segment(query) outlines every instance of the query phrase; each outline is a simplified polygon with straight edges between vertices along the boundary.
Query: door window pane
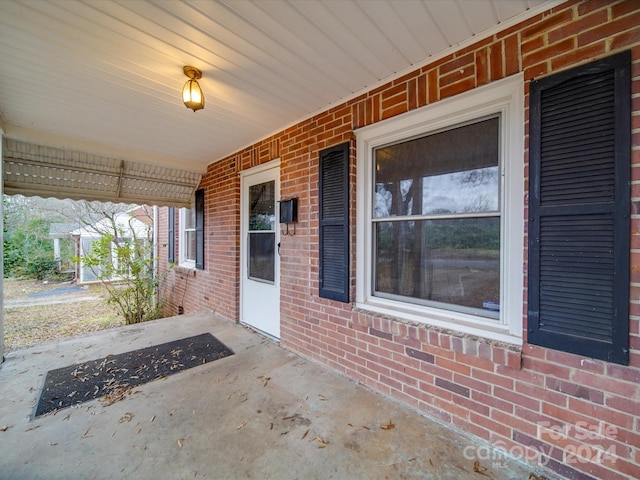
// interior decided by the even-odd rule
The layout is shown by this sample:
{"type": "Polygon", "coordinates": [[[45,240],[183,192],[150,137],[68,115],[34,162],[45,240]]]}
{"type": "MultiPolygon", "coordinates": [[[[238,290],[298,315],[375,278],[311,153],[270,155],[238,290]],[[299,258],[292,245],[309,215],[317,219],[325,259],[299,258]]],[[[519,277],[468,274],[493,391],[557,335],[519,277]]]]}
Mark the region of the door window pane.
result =
{"type": "Polygon", "coordinates": [[[249,233],[249,245],[250,253],[249,257],[248,274],[251,279],[274,282],[275,278],[275,234],[266,232],[254,233],[249,233]]]}
{"type": "Polygon", "coordinates": [[[275,282],[275,230],[276,226],[275,209],[275,181],[249,186],[249,211],[248,220],[249,224],[248,243],[248,275],[251,279],[269,282],[275,282]]]}
{"type": "Polygon", "coordinates": [[[249,230],[254,231],[275,230],[275,182],[271,181],[260,184],[249,186],[249,230]]]}

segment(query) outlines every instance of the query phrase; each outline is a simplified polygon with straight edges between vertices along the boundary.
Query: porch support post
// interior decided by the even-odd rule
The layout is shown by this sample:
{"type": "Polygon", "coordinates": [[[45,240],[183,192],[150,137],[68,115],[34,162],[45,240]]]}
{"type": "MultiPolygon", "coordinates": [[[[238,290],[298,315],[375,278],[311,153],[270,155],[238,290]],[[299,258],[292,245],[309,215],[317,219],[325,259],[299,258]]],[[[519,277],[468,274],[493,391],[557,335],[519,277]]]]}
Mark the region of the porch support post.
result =
{"type": "MultiPolygon", "coordinates": [[[[3,207],[3,202],[0,201],[0,366],[4,361],[4,338],[5,334],[4,329],[4,309],[3,305],[4,295],[4,269],[3,260],[4,256],[3,247],[4,242],[3,233],[4,228],[3,221],[4,216],[3,207]]],[[[3,163],[3,140],[5,132],[5,124],[2,118],[0,116],[0,199],[3,199],[4,187],[4,179],[3,172],[4,168],[3,163]]]]}

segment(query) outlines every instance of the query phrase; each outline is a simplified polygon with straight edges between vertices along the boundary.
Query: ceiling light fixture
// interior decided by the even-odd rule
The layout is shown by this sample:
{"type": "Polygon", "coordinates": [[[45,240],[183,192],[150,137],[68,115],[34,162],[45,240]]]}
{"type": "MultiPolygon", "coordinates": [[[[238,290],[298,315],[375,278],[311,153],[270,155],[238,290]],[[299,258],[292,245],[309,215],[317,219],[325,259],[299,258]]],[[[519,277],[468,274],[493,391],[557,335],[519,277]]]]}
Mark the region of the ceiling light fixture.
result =
{"type": "Polygon", "coordinates": [[[186,107],[191,109],[194,111],[204,108],[204,96],[201,88],[196,79],[202,78],[202,72],[197,68],[190,66],[184,66],[183,70],[184,74],[190,79],[185,84],[182,91],[183,101],[186,107]]]}

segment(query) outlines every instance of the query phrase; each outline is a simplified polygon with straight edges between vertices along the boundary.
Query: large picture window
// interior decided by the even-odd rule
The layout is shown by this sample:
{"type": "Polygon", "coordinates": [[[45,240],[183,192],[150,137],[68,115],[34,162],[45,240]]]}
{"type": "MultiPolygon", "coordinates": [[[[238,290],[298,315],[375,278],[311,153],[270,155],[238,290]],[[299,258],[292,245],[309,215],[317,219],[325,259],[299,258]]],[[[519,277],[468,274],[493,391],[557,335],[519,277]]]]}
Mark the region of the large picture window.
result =
{"type": "Polygon", "coordinates": [[[524,185],[523,146],[523,91],[522,75],[513,77],[363,129],[358,131],[358,204],[366,206],[358,210],[357,287],[356,291],[358,307],[426,323],[521,344],[522,331],[522,293],[524,185]]]}
{"type": "Polygon", "coordinates": [[[500,117],[493,117],[374,150],[375,174],[374,220],[374,295],[403,297],[406,301],[427,304],[497,318],[500,304],[500,184],[499,149],[500,117]]]}

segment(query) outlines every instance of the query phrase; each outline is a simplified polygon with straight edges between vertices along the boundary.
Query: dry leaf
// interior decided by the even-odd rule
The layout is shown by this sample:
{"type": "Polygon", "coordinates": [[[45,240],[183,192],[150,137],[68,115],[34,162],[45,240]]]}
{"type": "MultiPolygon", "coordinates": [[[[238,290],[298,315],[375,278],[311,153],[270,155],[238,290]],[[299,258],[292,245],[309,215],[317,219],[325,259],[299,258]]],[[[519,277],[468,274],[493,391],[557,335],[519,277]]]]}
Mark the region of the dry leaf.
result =
{"type": "Polygon", "coordinates": [[[489,477],[489,475],[485,473],[484,472],[488,469],[485,467],[481,466],[478,460],[477,459],[474,463],[474,467],[473,468],[475,473],[478,473],[485,476],[489,477]]]}
{"type": "Polygon", "coordinates": [[[433,463],[431,459],[429,459],[429,463],[431,467],[432,466],[433,468],[433,463]]]}
{"type": "Polygon", "coordinates": [[[474,463],[474,472],[479,473],[485,472],[486,468],[480,465],[478,460],[477,459],[474,463]]]}
{"type": "Polygon", "coordinates": [[[386,430],[390,430],[394,428],[395,426],[390,420],[389,423],[385,425],[380,426],[381,429],[386,430]]]}
{"type": "Polygon", "coordinates": [[[273,422],[271,422],[270,425],[270,430],[273,430],[273,422]]]}
{"type": "Polygon", "coordinates": [[[237,426],[236,430],[237,428],[237,430],[241,429],[247,425],[247,422],[245,421],[241,423],[237,426]]]}
{"type": "Polygon", "coordinates": [[[183,438],[177,440],[177,445],[178,443],[179,448],[183,448],[182,447],[184,443],[184,442],[190,438],[190,436],[187,436],[183,438]]]}
{"type": "Polygon", "coordinates": [[[130,422],[132,419],[134,415],[130,412],[126,412],[119,420],[119,423],[130,422]]]}
{"type": "Polygon", "coordinates": [[[4,432],[8,430],[8,429],[13,427],[13,425],[5,425],[0,428],[0,431],[4,432]]]}
{"type": "Polygon", "coordinates": [[[322,444],[327,445],[325,444],[329,444],[329,441],[328,441],[323,438],[319,436],[316,436],[316,437],[310,440],[309,442],[312,442],[317,441],[322,444]]]}
{"type": "Polygon", "coordinates": [[[90,429],[88,429],[83,435],[81,438],[85,438],[92,437],[92,435],[89,435],[89,433],[90,429]]]}
{"type": "Polygon", "coordinates": [[[150,422],[154,422],[154,421],[156,417],[157,416],[153,415],[150,420],[150,422]]]}
{"type": "Polygon", "coordinates": [[[309,429],[307,429],[302,436],[301,439],[304,439],[307,435],[309,433],[309,429]]]}
{"type": "Polygon", "coordinates": [[[361,427],[367,430],[371,430],[370,429],[368,426],[364,425],[361,427]]]}

